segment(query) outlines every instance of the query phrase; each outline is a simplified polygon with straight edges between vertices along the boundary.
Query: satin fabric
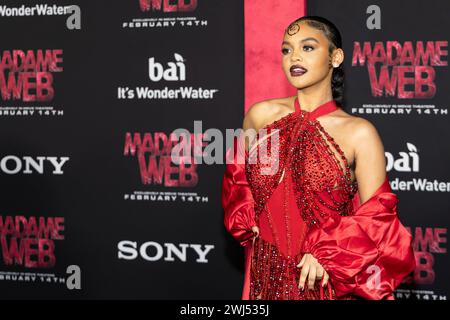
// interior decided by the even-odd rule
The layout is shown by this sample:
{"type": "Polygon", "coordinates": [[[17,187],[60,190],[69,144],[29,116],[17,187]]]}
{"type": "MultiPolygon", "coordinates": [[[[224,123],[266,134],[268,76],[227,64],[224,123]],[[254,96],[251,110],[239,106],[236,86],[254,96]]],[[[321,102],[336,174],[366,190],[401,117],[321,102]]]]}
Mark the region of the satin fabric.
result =
{"type": "Polygon", "coordinates": [[[397,213],[398,198],[391,190],[387,175],[385,180],[367,201],[359,206],[359,194],[354,199],[355,212],[351,216],[332,216],[319,228],[312,229],[306,237],[303,248],[303,253],[310,252],[329,274],[337,297],[352,294],[366,299],[377,300],[393,300],[393,292],[406,276],[414,270],[416,265],[412,244],[412,236],[402,224],[399,219],[397,213]]]}

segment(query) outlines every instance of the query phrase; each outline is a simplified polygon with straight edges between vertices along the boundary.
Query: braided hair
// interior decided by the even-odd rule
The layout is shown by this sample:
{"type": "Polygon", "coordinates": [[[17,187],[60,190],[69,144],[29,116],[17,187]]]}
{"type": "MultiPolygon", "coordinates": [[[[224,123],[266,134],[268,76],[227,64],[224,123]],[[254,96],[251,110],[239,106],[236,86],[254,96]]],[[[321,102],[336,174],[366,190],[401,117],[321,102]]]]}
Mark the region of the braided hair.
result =
{"type": "MultiPolygon", "coordinates": [[[[294,21],[287,27],[285,31],[289,34],[290,30],[298,30],[298,24],[303,21],[311,27],[322,31],[330,43],[329,50],[330,59],[329,62],[331,68],[331,55],[335,49],[342,48],[342,40],[341,35],[339,31],[335,25],[330,21],[322,17],[318,16],[304,16],[294,21]]],[[[332,94],[333,98],[342,108],[344,105],[344,71],[342,63],[337,67],[333,69],[331,82],[332,94]]]]}

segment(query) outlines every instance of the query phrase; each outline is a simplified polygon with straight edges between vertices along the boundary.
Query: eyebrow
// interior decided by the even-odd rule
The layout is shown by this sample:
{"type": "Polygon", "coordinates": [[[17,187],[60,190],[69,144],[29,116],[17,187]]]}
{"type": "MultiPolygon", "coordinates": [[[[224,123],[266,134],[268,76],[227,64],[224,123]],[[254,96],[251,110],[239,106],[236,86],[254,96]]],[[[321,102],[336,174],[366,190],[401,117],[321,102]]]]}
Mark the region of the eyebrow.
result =
{"type": "MultiPolygon", "coordinates": [[[[316,38],[312,37],[308,37],[303,39],[299,42],[303,42],[302,43],[310,40],[319,43],[319,42],[316,38]]],[[[284,41],[283,40],[282,45],[285,44],[292,44],[288,41],[284,41]]]]}

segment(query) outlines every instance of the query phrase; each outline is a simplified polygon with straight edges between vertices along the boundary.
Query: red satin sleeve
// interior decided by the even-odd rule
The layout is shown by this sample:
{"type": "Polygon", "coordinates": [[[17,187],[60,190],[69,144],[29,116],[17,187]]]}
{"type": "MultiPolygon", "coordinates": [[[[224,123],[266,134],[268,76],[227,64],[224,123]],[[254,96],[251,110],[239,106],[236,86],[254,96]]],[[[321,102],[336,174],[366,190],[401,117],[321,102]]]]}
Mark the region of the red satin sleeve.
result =
{"type": "MultiPolygon", "coordinates": [[[[350,216],[335,216],[329,219],[319,228],[312,229],[308,234],[304,243],[303,252],[308,252],[313,255],[329,274],[331,283],[338,297],[348,294],[352,294],[368,299],[379,300],[384,299],[393,300],[393,291],[402,281],[409,274],[414,270],[416,265],[412,245],[412,236],[401,223],[397,214],[398,197],[393,192],[379,192],[381,187],[375,195],[363,204],[350,216]]],[[[384,185],[386,190],[388,182],[387,177],[384,185]]]]}
{"type": "MultiPolygon", "coordinates": [[[[243,246],[250,244],[253,237],[252,226],[256,226],[254,207],[254,202],[250,188],[245,175],[245,166],[242,160],[238,161],[238,156],[242,156],[242,152],[237,152],[238,147],[235,147],[234,160],[227,163],[222,183],[222,191],[221,200],[224,211],[224,224],[228,232],[243,246]]],[[[227,152],[227,160],[230,157],[231,147],[227,152]]]]}

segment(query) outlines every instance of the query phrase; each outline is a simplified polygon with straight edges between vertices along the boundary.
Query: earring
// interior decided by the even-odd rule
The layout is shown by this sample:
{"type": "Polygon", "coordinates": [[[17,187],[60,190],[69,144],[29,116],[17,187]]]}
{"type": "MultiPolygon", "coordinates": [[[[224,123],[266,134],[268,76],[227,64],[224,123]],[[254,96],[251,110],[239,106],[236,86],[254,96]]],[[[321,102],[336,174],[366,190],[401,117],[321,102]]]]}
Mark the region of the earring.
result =
{"type": "Polygon", "coordinates": [[[336,68],[338,67],[338,64],[337,63],[333,63],[333,67],[336,68]]]}

